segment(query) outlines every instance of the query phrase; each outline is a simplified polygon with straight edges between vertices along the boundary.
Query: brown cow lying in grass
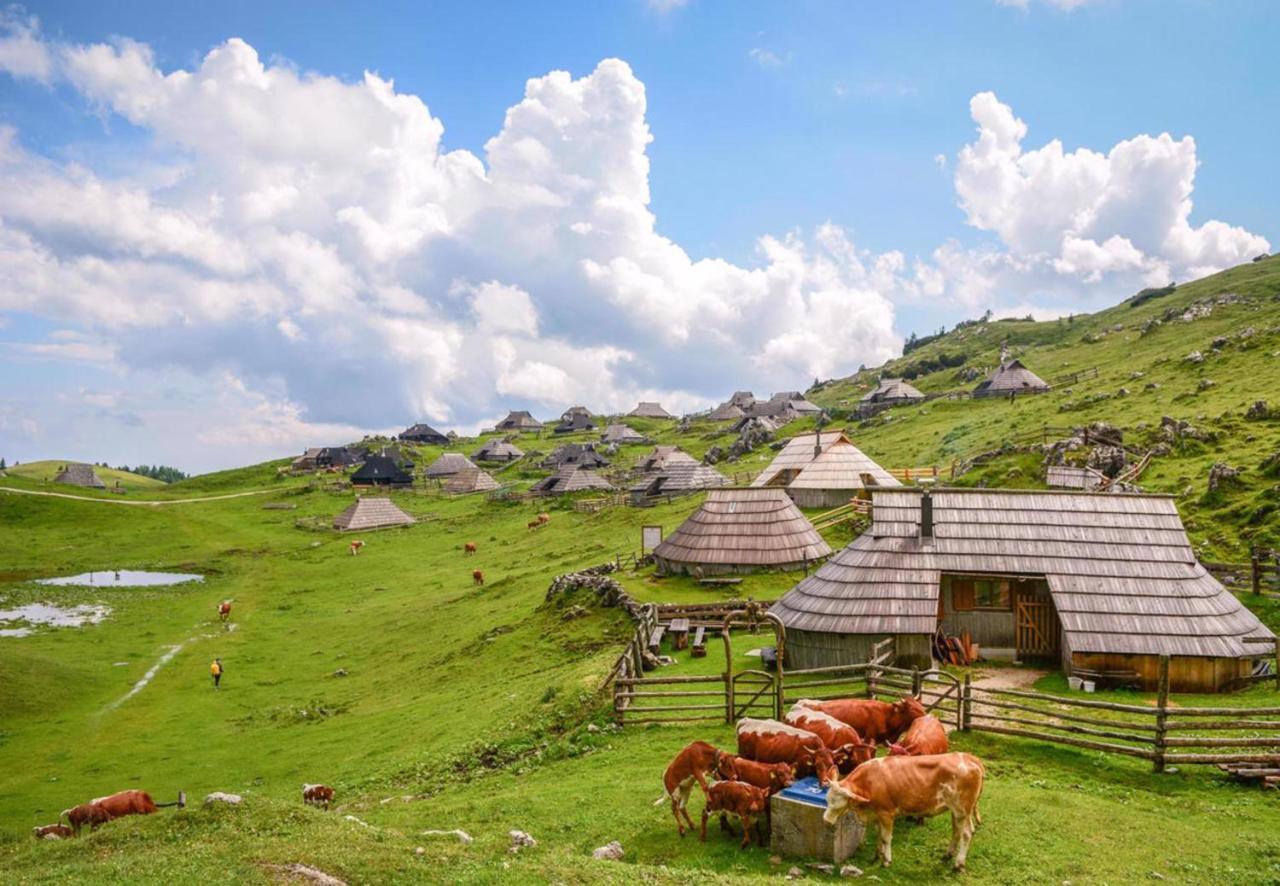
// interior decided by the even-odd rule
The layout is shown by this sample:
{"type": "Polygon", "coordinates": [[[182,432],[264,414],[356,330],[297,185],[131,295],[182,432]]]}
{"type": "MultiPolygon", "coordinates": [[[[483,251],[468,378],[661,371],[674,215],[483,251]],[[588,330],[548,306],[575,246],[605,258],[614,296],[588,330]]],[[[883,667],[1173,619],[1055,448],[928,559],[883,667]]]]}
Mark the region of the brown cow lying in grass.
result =
{"type": "Polygon", "coordinates": [[[74,833],[71,828],[60,823],[56,823],[48,825],[33,828],[33,834],[36,839],[62,839],[71,837],[74,833]]]}
{"type": "Polygon", "coordinates": [[[663,775],[664,796],[655,802],[655,806],[669,799],[680,835],[684,837],[686,821],[690,830],[694,829],[694,825],[687,811],[687,804],[695,781],[702,789],[705,795],[708,791],[707,777],[721,770],[721,761],[728,755],[706,742],[694,741],[681,750],[667,767],[663,775]]]}
{"type": "Polygon", "coordinates": [[[724,829],[728,827],[723,814],[727,813],[737,815],[742,823],[743,837],[741,848],[745,848],[750,845],[752,819],[766,815],[770,795],[768,789],[756,787],[741,781],[720,781],[710,786],[701,821],[701,840],[705,843],[707,818],[714,812],[722,812],[721,824],[724,829]]]}
{"type": "Polygon", "coordinates": [[[108,796],[96,798],[89,803],[80,805],[64,811],[62,815],[68,818],[74,833],[78,834],[84,824],[90,824],[92,830],[96,830],[98,826],[113,819],[136,814],[143,815],[155,813],[159,808],[147,792],[139,790],[126,790],[108,796]]]}
{"type": "Polygon", "coordinates": [[[843,814],[853,812],[865,821],[874,816],[878,823],[878,856],[886,868],[892,861],[892,842],[894,819],[900,815],[929,817],[950,810],[952,821],[952,841],[943,858],[952,858],[955,870],[964,870],[968,849],[978,818],[978,802],[982,791],[985,772],[982,762],[971,754],[957,752],[930,756],[893,756],[878,758],[860,766],[849,776],[829,787],[824,821],[834,825],[843,814]]]}
{"type": "Polygon", "coordinates": [[[827,701],[799,700],[795,706],[817,710],[830,715],[857,730],[864,741],[870,743],[887,744],[897,740],[915,718],[924,716],[926,712],[920,700],[913,696],[908,696],[892,704],[873,699],[836,699],[827,701]]]}
{"type": "Polygon", "coordinates": [[[78,835],[82,827],[87,824],[91,826],[91,830],[95,830],[102,824],[110,820],[106,810],[94,803],[85,803],[63,811],[60,817],[66,817],[74,834],[78,835]]]}

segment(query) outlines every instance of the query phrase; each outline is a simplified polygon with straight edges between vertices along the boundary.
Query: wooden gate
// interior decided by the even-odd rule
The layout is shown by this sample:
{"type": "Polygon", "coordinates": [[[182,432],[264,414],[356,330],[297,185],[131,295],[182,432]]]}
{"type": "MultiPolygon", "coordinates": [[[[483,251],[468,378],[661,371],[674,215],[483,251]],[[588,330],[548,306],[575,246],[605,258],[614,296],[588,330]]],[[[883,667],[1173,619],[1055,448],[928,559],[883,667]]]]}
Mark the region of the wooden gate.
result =
{"type": "Polygon", "coordinates": [[[1018,657],[1055,657],[1058,650],[1058,633],[1052,603],[1031,599],[1018,599],[1016,603],[1016,650],[1018,657]]]}

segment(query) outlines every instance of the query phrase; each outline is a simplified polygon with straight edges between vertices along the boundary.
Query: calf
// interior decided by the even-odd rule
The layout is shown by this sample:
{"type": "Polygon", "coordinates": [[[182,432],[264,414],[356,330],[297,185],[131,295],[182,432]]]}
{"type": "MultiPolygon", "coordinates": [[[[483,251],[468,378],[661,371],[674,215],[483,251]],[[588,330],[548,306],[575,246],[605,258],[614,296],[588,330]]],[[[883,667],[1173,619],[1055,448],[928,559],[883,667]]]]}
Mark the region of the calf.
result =
{"type": "Polygon", "coordinates": [[[327,810],[334,799],[334,788],[321,784],[303,784],[302,789],[302,796],[305,804],[322,807],[327,810]]]}
{"type": "Polygon", "coordinates": [[[33,828],[33,834],[36,839],[63,839],[73,836],[73,830],[69,827],[60,823],[56,823],[48,825],[33,828]]]}
{"type": "Polygon", "coordinates": [[[152,798],[147,792],[140,790],[125,790],[111,795],[94,799],[91,804],[101,808],[108,814],[108,820],[134,814],[143,815],[156,813],[158,808],[152,798]]]}
{"type": "Polygon", "coordinates": [[[865,742],[886,744],[897,740],[914,719],[925,715],[925,710],[919,699],[913,696],[908,696],[892,704],[873,699],[838,699],[827,701],[799,700],[795,706],[817,710],[830,715],[856,729],[865,742]]]}
{"type": "Polygon", "coordinates": [[[355,540],[350,543],[349,547],[352,555],[357,555],[364,546],[365,543],[361,540],[355,540]]]}
{"type": "Polygon", "coordinates": [[[822,711],[796,706],[786,715],[785,720],[788,724],[818,735],[833,753],[833,757],[842,757],[836,761],[840,772],[844,774],[875,756],[876,746],[874,742],[865,743],[856,729],[822,711]]]}
{"type": "Polygon", "coordinates": [[[752,760],[769,763],[786,763],[792,765],[797,778],[815,773],[824,786],[838,770],[835,758],[820,737],[811,732],[778,721],[745,718],[739,721],[737,728],[738,753],[752,760]]]}
{"type": "Polygon", "coordinates": [[[952,819],[952,841],[944,858],[952,858],[955,870],[963,870],[977,819],[977,809],[985,774],[981,761],[966,752],[925,756],[888,756],[868,762],[829,788],[824,821],[834,825],[843,814],[852,811],[865,822],[873,815],[877,820],[879,829],[877,853],[884,866],[890,866],[892,859],[891,847],[894,821],[898,815],[931,816],[948,809],[952,819]]]}
{"type": "Polygon", "coordinates": [[[464,555],[468,556],[476,554],[478,549],[476,542],[466,542],[464,545],[464,555]]]}
{"type": "Polygon", "coordinates": [[[665,800],[670,800],[673,815],[676,821],[680,835],[685,836],[685,821],[691,831],[695,826],[687,812],[687,803],[695,781],[702,789],[705,795],[708,791],[706,777],[721,770],[723,760],[727,755],[707,742],[694,741],[679,752],[665,770],[663,780],[665,794],[653,805],[660,805],[665,800]]]}
{"type": "Polygon", "coordinates": [[[890,746],[890,755],[919,756],[945,754],[949,749],[948,737],[942,723],[933,715],[927,715],[914,720],[899,740],[890,746]]]}
{"type": "Polygon", "coordinates": [[[716,775],[723,780],[736,780],[745,782],[754,786],[767,789],[771,796],[796,781],[793,767],[786,763],[762,763],[740,756],[723,754],[720,759],[716,775]]]}
{"type": "Polygon", "coordinates": [[[479,586],[483,586],[485,582],[484,572],[479,569],[474,569],[472,575],[473,581],[473,585],[479,586]]]}
{"type": "Polygon", "coordinates": [[[227,621],[231,613],[231,600],[223,600],[218,607],[219,618],[223,621],[227,621]]]}
{"type": "Polygon", "coordinates": [[[549,513],[542,512],[538,514],[536,518],[537,522],[541,525],[545,525],[549,523],[551,519],[549,513]]]}
{"type": "Polygon", "coordinates": [[[740,818],[743,828],[742,849],[750,845],[752,818],[763,816],[768,808],[769,792],[766,788],[757,787],[742,781],[721,781],[712,785],[707,795],[707,801],[702,813],[701,830],[701,841],[706,842],[706,824],[711,813],[716,812],[734,814],[740,818]]]}
{"type": "Polygon", "coordinates": [[[96,830],[100,825],[109,821],[111,817],[106,810],[94,803],[85,803],[63,811],[60,816],[66,817],[74,834],[78,835],[83,825],[89,824],[92,830],[96,830]]]}

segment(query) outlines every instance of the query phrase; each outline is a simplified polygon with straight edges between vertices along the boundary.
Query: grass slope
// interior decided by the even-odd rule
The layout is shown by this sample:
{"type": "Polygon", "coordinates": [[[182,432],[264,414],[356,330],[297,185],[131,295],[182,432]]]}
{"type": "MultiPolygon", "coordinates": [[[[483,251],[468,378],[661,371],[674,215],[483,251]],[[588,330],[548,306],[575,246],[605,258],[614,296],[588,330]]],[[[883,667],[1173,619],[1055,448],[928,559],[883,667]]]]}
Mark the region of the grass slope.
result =
{"type": "MultiPolygon", "coordinates": [[[[266,490],[266,495],[148,509],[0,493],[0,596],[4,607],[34,601],[107,604],[112,615],[97,626],[0,639],[0,867],[7,881],[266,881],[274,864],[308,863],[353,882],[660,882],[777,880],[765,850],[739,851],[713,827],[708,844],[677,837],[667,809],[652,806],[669,756],[694,737],[733,745],[729,727],[612,729],[597,688],[631,626],[617,611],[592,608],[580,618],[542,601],[551,576],[637,549],[641,524],[677,525],[699,502],[693,497],[648,510],[616,508],[588,515],[546,502],[518,505],[416,492],[394,494],[418,525],[362,535],[367,547],[353,558],[345,537],[321,527],[351,501],[320,478],[283,476],[283,460],[131,492],[129,500],[171,500],[266,490]],[[77,801],[135,785],[165,800],[186,789],[194,803],[187,811],[116,822],[75,842],[36,843],[27,832],[77,801]],[[108,590],[41,587],[32,578],[110,567],[193,570],[209,576],[204,583],[165,589],[108,590]],[[305,809],[297,796],[302,781],[324,781],[338,787],[342,813],[305,809]],[[244,794],[243,808],[204,810],[198,803],[212,789],[244,794]],[[614,838],[627,849],[622,865],[593,861],[589,851],[614,838]],[[420,835],[422,829],[457,827],[477,838],[471,847],[420,835]],[[540,845],[513,857],[506,850],[511,827],[533,832],[540,845]],[[216,654],[227,664],[223,691],[212,692],[207,665],[216,654]],[[534,534],[524,528],[530,515],[551,506],[552,523],[534,534]],[[216,623],[216,602],[232,598],[234,631],[216,623]],[[473,567],[488,575],[483,590],[470,585],[473,567]],[[480,544],[474,559],[460,555],[465,540],[480,544]]],[[[1143,484],[1176,492],[1191,531],[1205,552],[1238,556],[1245,543],[1274,535],[1273,484],[1254,464],[1277,446],[1277,422],[1244,420],[1244,407],[1277,391],[1277,265],[1274,259],[1189,285],[1159,299],[1067,323],[999,323],[967,328],[912,353],[907,362],[961,349],[972,365],[990,364],[1005,335],[1044,376],[1098,364],[1099,379],[1017,403],[942,400],[853,426],[858,444],[889,467],[940,462],[962,452],[998,446],[1011,430],[1106,419],[1137,438],[1164,413],[1190,419],[1218,437],[1182,446],[1156,461],[1143,484]],[[1141,330],[1150,318],[1229,291],[1247,301],[1217,305],[1208,317],[1141,330]],[[1249,467],[1239,485],[1211,497],[1204,490],[1204,470],[1216,459],[1249,467]],[[1193,348],[1209,354],[1201,365],[1181,360],[1193,348]]],[[[1280,809],[1271,795],[1234,786],[1201,769],[1154,777],[1141,763],[1029,743],[966,734],[956,745],[984,756],[991,776],[966,883],[1108,882],[1160,878],[1181,882],[1254,883],[1280,879],[1280,809]]],[[[795,576],[753,575],[737,588],[715,590],[645,571],[620,577],[641,600],[772,598],[791,586],[795,576]]],[[[894,868],[875,873],[885,883],[939,878],[948,827],[941,819],[897,830],[894,868]]],[[[680,435],[673,423],[635,420],[633,426],[699,455],[733,438],[705,422],[680,435]]],[[[1040,457],[1015,452],[965,476],[965,482],[1036,484],[1040,457]]],[[[864,376],[825,385],[811,396],[836,407],[853,399],[864,376]]],[[[541,474],[529,459],[495,472],[519,489],[541,474]]],[[[958,386],[955,365],[917,380],[926,391],[958,386]]],[[[676,672],[718,672],[719,648],[704,659],[676,664],[676,672]]],[[[1258,688],[1230,703],[1280,704],[1272,688],[1258,688]]],[[[520,448],[546,453],[564,439],[524,435],[520,448]]],[[[724,469],[756,471],[772,454],[764,449],[724,469]]],[[[45,489],[42,479],[10,475],[0,486],[45,489]]],[[[1276,606],[1249,601],[1272,628],[1280,624],[1276,606]]],[[[424,446],[413,453],[421,468],[443,450],[424,446]]],[[[648,449],[629,445],[614,460],[626,465],[648,449]]],[[[849,530],[836,529],[828,540],[843,545],[849,530]]],[[[854,861],[869,865],[870,843],[854,861]]]]}
{"type": "MultiPolygon", "coordinates": [[[[57,460],[48,459],[6,467],[5,472],[13,476],[43,482],[52,488],[61,491],[74,492],[77,488],[53,483],[53,479],[62,467],[68,464],[68,460],[57,460]]],[[[130,472],[95,466],[93,472],[109,487],[119,485],[130,491],[139,490],[154,490],[165,485],[162,481],[130,472]]]]}

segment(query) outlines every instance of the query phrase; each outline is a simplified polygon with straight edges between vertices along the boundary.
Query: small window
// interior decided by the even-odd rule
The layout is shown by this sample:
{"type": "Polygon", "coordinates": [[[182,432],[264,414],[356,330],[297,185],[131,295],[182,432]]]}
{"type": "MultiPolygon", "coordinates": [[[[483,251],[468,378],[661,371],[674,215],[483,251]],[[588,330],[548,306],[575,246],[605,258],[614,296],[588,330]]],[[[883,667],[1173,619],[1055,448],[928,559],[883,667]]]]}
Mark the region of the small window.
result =
{"type": "Polygon", "coordinates": [[[1011,610],[1011,590],[1009,581],[1005,579],[958,579],[952,579],[952,606],[957,611],[986,610],[1011,610]]]}

